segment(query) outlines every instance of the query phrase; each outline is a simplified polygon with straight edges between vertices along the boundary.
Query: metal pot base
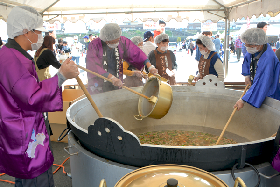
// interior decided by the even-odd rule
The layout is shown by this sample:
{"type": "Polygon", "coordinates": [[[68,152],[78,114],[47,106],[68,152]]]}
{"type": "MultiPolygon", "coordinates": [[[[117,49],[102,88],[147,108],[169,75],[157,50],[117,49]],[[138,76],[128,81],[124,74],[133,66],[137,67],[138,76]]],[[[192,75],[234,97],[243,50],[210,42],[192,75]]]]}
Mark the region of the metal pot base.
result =
{"type": "MultiPolygon", "coordinates": [[[[98,156],[86,150],[80,145],[72,132],[68,133],[68,143],[70,147],[70,154],[71,152],[70,160],[72,180],[72,187],[89,186],[99,186],[101,180],[105,179],[108,187],[113,187],[123,176],[132,171],[138,169],[138,167],[120,164],[106,159],[98,156]]],[[[253,170],[249,168],[238,170],[234,173],[236,177],[240,177],[243,179],[247,186],[255,186],[257,182],[257,176],[253,170]]],[[[220,171],[210,172],[225,182],[229,187],[233,187],[234,182],[231,176],[231,170],[227,170],[225,171],[220,171]]],[[[255,165],[259,172],[270,176],[277,173],[271,166],[269,163],[262,163],[264,164],[255,165]]],[[[261,181],[260,186],[278,186],[280,183],[280,176],[268,179],[261,177],[261,181]]]]}

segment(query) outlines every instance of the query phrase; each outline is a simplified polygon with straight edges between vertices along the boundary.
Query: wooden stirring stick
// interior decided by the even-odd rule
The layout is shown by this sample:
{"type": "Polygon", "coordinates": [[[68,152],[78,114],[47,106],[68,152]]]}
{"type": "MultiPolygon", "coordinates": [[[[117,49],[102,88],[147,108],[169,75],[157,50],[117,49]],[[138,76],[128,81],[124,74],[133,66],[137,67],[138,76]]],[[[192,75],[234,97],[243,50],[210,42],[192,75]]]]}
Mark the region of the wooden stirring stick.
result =
{"type": "Polygon", "coordinates": [[[78,83],[82,89],[84,93],[90,102],[93,107],[100,118],[104,116],[102,115],[94,101],[92,99],[89,93],[84,85],[82,81],[79,77],[78,75],[76,78],[76,79],[78,83]]]}
{"type": "MultiPolygon", "coordinates": [[[[224,134],[224,133],[230,122],[237,109],[237,107],[235,108],[234,109],[230,117],[223,130],[218,139],[216,143],[216,145],[218,145],[224,134]]],[[[249,84],[247,84],[243,93],[240,98],[241,98],[245,95],[246,91],[249,86],[249,84]]]]}
{"type": "Polygon", "coordinates": [[[276,133],[275,133],[270,137],[275,137],[277,135],[277,131],[276,133]]]}
{"type": "MultiPolygon", "coordinates": [[[[132,89],[125,86],[121,86],[124,88],[140,96],[145,98],[149,101],[155,103],[157,101],[157,97],[153,96],[149,97],[143,94],[137,92],[132,89]]],[[[87,69],[79,65],[76,66],[79,67],[79,68],[84,70],[85,71],[95,75],[107,81],[112,82],[112,80],[105,77],[97,73],[87,69]]]]}

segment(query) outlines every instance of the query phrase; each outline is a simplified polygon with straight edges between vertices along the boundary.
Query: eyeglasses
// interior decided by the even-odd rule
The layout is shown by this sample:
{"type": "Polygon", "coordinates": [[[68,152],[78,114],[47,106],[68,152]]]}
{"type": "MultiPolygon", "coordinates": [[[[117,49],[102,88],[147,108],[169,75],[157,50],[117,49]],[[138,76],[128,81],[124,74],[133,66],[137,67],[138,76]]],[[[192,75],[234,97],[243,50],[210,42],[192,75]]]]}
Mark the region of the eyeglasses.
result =
{"type": "Polygon", "coordinates": [[[260,45],[247,44],[245,44],[245,47],[249,47],[252,48],[260,46],[260,45]]]}

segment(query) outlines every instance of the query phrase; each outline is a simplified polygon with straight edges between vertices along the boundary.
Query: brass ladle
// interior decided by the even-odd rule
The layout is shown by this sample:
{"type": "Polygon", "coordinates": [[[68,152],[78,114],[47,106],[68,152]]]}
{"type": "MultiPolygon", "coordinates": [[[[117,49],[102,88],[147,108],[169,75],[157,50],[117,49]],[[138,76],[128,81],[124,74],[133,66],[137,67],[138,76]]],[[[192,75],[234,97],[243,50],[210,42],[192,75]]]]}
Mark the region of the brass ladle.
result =
{"type": "MultiPolygon", "coordinates": [[[[142,97],[143,97],[149,101],[149,102],[156,103],[158,98],[155,96],[148,97],[148,96],[142,94],[137,92],[130,88],[125,86],[122,86],[122,88],[124,88],[142,97]]],[[[90,73],[95,75],[107,81],[112,82],[112,80],[105,77],[97,73],[87,69],[79,65],[76,66],[83,70],[90,73]]]]}

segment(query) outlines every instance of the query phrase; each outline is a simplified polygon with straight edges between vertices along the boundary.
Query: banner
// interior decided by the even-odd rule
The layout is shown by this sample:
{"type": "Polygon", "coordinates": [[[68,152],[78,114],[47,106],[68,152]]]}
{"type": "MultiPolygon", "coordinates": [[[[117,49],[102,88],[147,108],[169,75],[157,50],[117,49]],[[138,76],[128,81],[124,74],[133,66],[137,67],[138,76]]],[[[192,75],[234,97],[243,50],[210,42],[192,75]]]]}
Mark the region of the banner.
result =
{"type": "Polygon", "coordinates": [[[158,25],[157,22],[151,21],[145,21],[147,22],[143,22],[143,29],[152,30],[156,30],[158,25]]]}
{"type": "Polygon", "coordinates": [[[214,22],[207,20],[209,21],[207,21],[203,23],[201,23],[201,31],[217,31],[217,23],[212,23],[214,22]]]}
{"type": "Polygon", "coordinates": [[[46,21],[43,25],[48,31],[57,30],[61,30],[61,23],[60,22],[56,22],[52,24],[51,24],[47,22],[46,21]]]}
{"type": "Polygon", "coordinates": [[[64,33],[87,33],[88,31],[85,23],[84,22],[79,20],[80,21],[78,21],[75,23],[73,23],[68,21],[64,23],[64,33]]]}

